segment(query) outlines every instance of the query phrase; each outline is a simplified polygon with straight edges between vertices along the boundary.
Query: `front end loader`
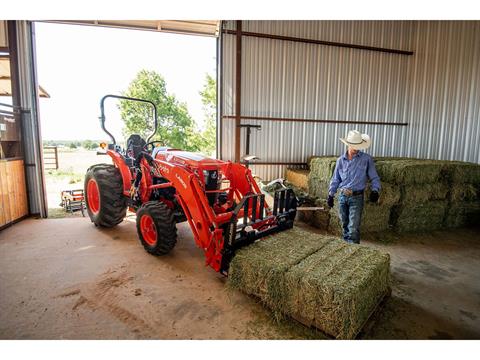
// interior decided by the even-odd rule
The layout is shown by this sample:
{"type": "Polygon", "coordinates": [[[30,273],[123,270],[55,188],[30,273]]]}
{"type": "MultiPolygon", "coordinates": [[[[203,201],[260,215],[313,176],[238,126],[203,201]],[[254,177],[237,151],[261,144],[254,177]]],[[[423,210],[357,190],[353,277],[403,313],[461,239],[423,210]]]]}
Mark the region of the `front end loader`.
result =
{"type": "Polygon", "coordinates": [[[112,141],[106,145],[103,153],[111,157],[113,165],[101,164],[90,167],[87,171],[85,179],[85,196],[89,217],[96,226],[112,227],[121,223],[126,215],[127,210],[136,213],[136,225],[139,238],[146,251],[154,255],[163,255],[171,251],[176,243],[177,235],[176,224],[187,221],[191,229],[196,243],[205,253],[206,265],[227,276],[230,262],[238,249],[270,234],[292,228],[296,213],[297,199],[292,189],[281,189],[274,193],[273,206],[269,206],[248,168],[241,164],[208,158],[202,155],[163,146],[159,141],[151,141],[158,127],[156,104],[146,100],[114,95],[105,95],[101,101],[101,126],[112,141]],[[118,145],[114,137],[105,127],[104,102],[109,98],[141,102],[152,106],[154,130],[146,140],[137,135],[132,135],[128,138],[125,149],[118,145]]]}

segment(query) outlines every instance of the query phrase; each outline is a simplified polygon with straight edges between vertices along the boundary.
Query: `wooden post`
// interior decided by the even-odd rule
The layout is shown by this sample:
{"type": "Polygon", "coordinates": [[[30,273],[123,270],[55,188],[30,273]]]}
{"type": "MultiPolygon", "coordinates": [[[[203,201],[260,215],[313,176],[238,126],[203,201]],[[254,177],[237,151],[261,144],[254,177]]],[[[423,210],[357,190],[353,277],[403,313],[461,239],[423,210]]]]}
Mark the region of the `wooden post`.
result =
{"type": "Polygon", "coordinates": [[[54,169],[58,170],[59,166],[58,157],[58,147],[56,146],[54,148],[55,156],[55,160],[56,168],[54,169]]]}

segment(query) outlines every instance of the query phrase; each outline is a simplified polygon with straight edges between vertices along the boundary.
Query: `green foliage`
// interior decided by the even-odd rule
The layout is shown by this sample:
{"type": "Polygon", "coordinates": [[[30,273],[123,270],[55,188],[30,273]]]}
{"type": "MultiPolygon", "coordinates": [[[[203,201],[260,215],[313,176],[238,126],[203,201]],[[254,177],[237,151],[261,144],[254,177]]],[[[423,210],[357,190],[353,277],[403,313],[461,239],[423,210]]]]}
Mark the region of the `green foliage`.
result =
{"type": "Polygon", "coordinates": [[[205,83],[203,88],[200,94],[202,98],[203,107],[205,115],[205,127],[202,136],[203,143],[201,147],[203,152],[209,155],[213,155],[215,151],[216,147],[216,80],[210,75],[206,73],[205,83]]]}
{"type": "Polygon", "coordinates": [[[91,140],[84,140],[82,143],[82,147],[85,149],[90,150],[94,150],[99,146],[98,142],[95,142],[91,140]]]}
{"type": "MultiPolygon", "coordinates": [[[[160,141],[169,146],[190,151],[198,151],[208,155],[213,155],[216,147],[216,81],[211,75],[206,75],[204,87],[200,93],[202,100],[205,117],[203,130],[198,129],[195,122],[189,114],[186,105],[177,101],[175,96],[167,93],[166,83],[162,76],[155,71],[141,70],[137,75],[123,95],[152,101],[157,106],[159,123],[157,133],[152,139],[160,141]]],[[[128,101],[120,101],[120,107],[121,117],[125,124],[124,134],[126,138],[132,134],[138,134],[146,139],[153,130],[152,109],[146,104],[128,101]]]]}
{"type": "Polygon", "coordinates": [[[72,149],[76,149],[77,147],[76,143],[74,142],[73,142],[69,144],[69,147],[72,149]]]}
{"type": "MultiPolygon", "coordinates": [[[[199,149],[196,142],[189,141],[189,136],[195,133],[194,122],[188,112],[186,105],[178,101],[175,96],[167,93],[165,81],[161,75],[154,71],[141,70],[130,84],[128,88],[122,95],[151,101],[157,106],[158,114],[158,128],[156,133],[152,140],[162,141],[165,145],[191,151],[198,151],[199,149]]],[[[121,117],[125,124],[123,132],[126,138],[132,134],[138,134],[146,139],[153,130],[153,119],[151,107],[147,104],[136,102],[122,100],[119,105],[121,117]]]]}

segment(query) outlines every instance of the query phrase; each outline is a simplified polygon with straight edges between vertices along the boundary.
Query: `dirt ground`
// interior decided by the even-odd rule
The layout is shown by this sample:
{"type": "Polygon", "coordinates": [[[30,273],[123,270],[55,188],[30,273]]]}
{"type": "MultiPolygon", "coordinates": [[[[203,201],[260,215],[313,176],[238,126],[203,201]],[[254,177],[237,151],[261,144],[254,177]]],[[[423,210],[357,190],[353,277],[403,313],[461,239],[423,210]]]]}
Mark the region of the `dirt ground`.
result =
{"type": "MultiPolygon", "coordinates": [[[[324,339],[321,333],[288,320],[277,323],[271,320],[271,313],[252,298],[238,292],[226,290],[226,279],[205,266],[202,251],[195,246],[187,224],[180,224],[178,244],[171,254],[157,258],[146,253],[138,242],[133,218],[129,218],[114,229],[99,229],[94,227],[87,218],[73,218],[40,220],[28,219],[0,232],[0,339],[324,339]]],[[[480,339],[480,274],[479,270],[480,240],[477,229],[454,231],[399,238],[395,243],[363,242],[370,246],[381,248],[391,254],[392,296],[385,300],[359,337],[365,339],[480,339]]]]}

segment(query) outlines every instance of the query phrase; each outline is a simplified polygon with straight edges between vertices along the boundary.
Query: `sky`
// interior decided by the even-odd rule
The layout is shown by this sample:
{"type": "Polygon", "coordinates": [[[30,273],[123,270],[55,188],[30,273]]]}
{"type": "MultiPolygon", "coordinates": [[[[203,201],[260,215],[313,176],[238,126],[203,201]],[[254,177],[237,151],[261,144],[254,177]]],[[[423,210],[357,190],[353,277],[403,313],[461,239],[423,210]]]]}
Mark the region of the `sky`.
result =
{"type": "MultiPolygon", "coordinates": [[[[216,38],[145,31],[46,23],[36,22],[35,27],[38,76],[38,82],[52,97],[40,99],[41,132],[44,140],[108,140],[107,135],[101,130],[98,118],[100,114],[99,100],[106,94],[119,94],[126,89],[140,69],[155,70],[165,78],[168,93],[173,94],[181,102],[185,102],[190,114],[200,127],[203,125],[203,112],[200,94],[204,84],[206,73],[215,76],[216,66],[216,38]]],[[[106,103],[106,126],[117,138],[121,138],[122,123],[117,111],[115,99],[108,99],[106,103]]]]}

